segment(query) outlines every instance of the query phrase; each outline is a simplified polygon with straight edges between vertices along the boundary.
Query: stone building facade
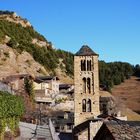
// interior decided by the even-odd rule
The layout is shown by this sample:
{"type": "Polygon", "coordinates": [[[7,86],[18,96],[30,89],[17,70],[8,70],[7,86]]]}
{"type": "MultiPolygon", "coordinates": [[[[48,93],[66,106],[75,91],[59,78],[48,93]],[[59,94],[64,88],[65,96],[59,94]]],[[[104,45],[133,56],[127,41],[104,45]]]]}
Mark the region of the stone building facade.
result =
{"type": "Polygon", "coordinates": [[[74,117],[74,125],[76,126],[92,118],[96,118],[100,113],[99,108],[99,84],[98,65],[98,54],[97,54],[93,51],[86,45],[83,45],[79,51],[75,54],[74,59],[74,82],[75,86],[74,101],[75,105],[74,112],[75,116],[74,117]]]}
{"type": "Polygon", "coordinates": [[[34,84],[35,96],[35,101],[38,103],[47,103],[49,104],[54,102],[54,99],[59,92],[59,78],[56,76],[38,76],[40,77],[35,77],[33,84],[34,84]]]}

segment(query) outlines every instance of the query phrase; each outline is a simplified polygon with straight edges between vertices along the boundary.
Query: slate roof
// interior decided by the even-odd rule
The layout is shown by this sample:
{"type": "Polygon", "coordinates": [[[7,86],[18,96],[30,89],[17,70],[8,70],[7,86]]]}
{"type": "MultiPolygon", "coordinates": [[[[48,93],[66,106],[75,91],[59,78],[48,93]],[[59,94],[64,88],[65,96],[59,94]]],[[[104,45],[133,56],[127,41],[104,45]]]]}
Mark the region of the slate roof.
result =
{"type": "Polygon", "coordinates": [[[116,119],[112,120],[108,120],[104,121],[103,125],[101,127],[94,138],[94,140],[105,140],[105,138],[106,138],[113,140],[140,140],[140,121],[123,121],[116,119]]]}
{"type": "Polygon", "coordinates": [[[38,125],[29,123],[21,122],[19,124],[20,131],[20,135],[17,139],[16,137],[16,140],[32,140],[30,139],[35,140],[53,140],[50,128],[48,125],[38,125]]]}
{"type": "Polygon", "coordinates": [[[37,79],[46,80],[51,80],[55,78],[56,77],[56,80],[60,80],[59,79],[57,76],[40,76],[36,78],[39,78],[37,79]]]}
{"type": "Polygon", "coordinates": [[[114,121],[108,121],[110,122],[106,122],[106,125],[109,130],[112,134],[115,139],[116,140],[120,140],[120,138],[123,140],[123,139],[128,140],[133,140],[131,139],[140,140],[140,122],[126,122],[128,121],[121,123],[114,121]]]}
{"type": "MultiPolygon", "coordinates": [[[[38,76],[40,77],[35,77],[34,81],[38,83],[43,83],[41,82],[49,83],[47,82],[55,78],[55,76],[38,76]]],[[[59,79],[56,75],[56,80],[60,80],[59,79]]]]}
{"type": "Polygon", "coordinates": [[[74,55],[79,56],[84,56],[97,55],[98,56],[98,54],[97,54],[87,45],[83,45],[79,51],[74,55]]]}
{"type": "Polygon", "coordinates": [[[71,87],[71,85],[69,84],[60,84],[59,87],[59,89],[67,89],[71,87]]]}
{"type": "Polygon", "coordinates": [[[31,75],[27,74],[18,74],[16,75],[12,75],[8,76],[5,78],[3,80],[4,83],[10,83],[8,82],[12,81],[19,79],[22,79],[26,77],[31,77],[31,75]]]}

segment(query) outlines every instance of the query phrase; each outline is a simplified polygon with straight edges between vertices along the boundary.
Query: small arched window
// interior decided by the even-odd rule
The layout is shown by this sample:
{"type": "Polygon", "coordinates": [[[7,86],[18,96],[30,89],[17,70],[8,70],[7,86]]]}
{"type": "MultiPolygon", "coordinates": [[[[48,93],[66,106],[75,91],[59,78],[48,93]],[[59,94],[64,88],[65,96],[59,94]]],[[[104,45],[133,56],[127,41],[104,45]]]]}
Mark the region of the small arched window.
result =
{"type": "Polygon", "coordinates": [[[83,99],[82,102],[82,112],[86,112],[86,99],[83,99]]]}
{"type": "Polygon", "coordinates": [[[92,100],[88,99],[86,104],[88,105],[86,105],[87,109],[86,108],[87,112],[91,112],[91,101],[92,100]]]}
{"type": "Polygon", "coordinates": [[[81,60],[81,71],[86,71],[86,60],[81,60]]]}
{"type": "Polygon", "coordinates": [[[83,88],[83,93],[86,93],[86,80],[85,76],[82,80],[83,84],[82,82],[83,88]]]}
{"type": "Polygon", "coordinates": [[[83,60],[81,60],[81,71],[83,71],[83,60]]]}
{"type": "Polygon", "coordinates": [[[84,60],[83,64],[83,68],[85,72],[86,70],[86,60],[84,60]]]}
{"type": "Polygon", "coordinates": [[[91,79],[89,78],[87,78],[87,92],[90,93],[91,93],[91,79]]]}
{"type": "Polygon", "coordinates": [[[91,71],[91,60],[87,60],[87,71],[91,71]]]}
{"type": "Polygon", "coordinates": [[[91,59],[89,62],[89,69],[91,72],[91,59]]]}

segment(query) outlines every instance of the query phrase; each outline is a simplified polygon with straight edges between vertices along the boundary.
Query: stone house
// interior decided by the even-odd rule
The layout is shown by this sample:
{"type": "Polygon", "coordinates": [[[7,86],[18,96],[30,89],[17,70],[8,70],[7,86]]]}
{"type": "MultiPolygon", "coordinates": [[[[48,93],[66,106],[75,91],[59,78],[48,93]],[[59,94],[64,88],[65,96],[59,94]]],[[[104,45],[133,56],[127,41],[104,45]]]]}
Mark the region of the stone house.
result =
{"type": "Polygon", "coordinates": [[[25,77],[32,77],[28,74],[18,74],[16,75],[11,75],[3,78],[2,81],[2,82],[6,84],[10,87],[11,87],[11,90],[17,94],[20,94],[21,91],[24,90],[24,81],[25,77]]]}
{"type": "Polygon", "coordinates": [[[59,96],[58,94],[57,98],[66,98],[70,101],[71,99],[73,101],[74,85],[72,84],[60,84],[59,87],[59,96]]]}
{"type": "Polygon", "coordinates": [[[34,81],[33,82],[35,93],[35,98],[36,102],[40,102],[45,103],[45,102],[52,103],[54,98],[55,98],[55,97],[59,92],[59,78],[55,76],[41,76],[39,77],[35,77],[34,81]]]}
{"type": "Polygon", "coordinates": [[[52,120],[54,125],[57,132],[62,133],[72,133],[73,126],[74,124],[74,119],[73,121],[74,116],[73,118],[74,113],[69,111],[57,111],[57,113],[56,111],[54,115],[53,113],[53,119],[52,120]]]}

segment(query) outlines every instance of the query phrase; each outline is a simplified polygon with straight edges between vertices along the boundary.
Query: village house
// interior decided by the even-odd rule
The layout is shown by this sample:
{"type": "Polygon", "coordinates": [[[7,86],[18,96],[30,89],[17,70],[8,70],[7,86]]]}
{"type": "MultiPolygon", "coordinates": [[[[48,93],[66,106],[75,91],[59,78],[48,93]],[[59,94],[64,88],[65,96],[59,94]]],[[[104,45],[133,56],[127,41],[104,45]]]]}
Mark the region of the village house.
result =
{"type": "Polygon", "coordinates": [[[28,74],[15,74],[17,75],[12,75],[2,78],[2,82],[9,86],[11,89],[9,90],[16,94],[20,94],[20,91],[21,93],[24,89],[24,81],[25,77],[30,77],[30,75],[28,74]]]}
{"type": "Polygon", "coordinates": [[[59,92],[59,78],[55,76],[38,76],[40,77],[35,77],[34,81],[33,82],[35,93],[35,101],[38,103],[49,103],[47,104],[53,103],[54,99],[59,92]]]}
{"type": "Polygon", "coordinates": [[[62,99],[66,100],[70,100],[68,101],[73,100],[74,86],[75,85],[69,84],[60,84],[59,87],[59,94],[56,98],[56,100],[62,100],[60,99],[64,100],[62,99]]]}
{"type": "Polygon", "coordinates": [[[56,132],[63,133],[61,132],[66,133],[72,133],[72,129],[73,129],[74,122],[73,117],[74,119],[74,113],[69,111],[57,111],[53,113],[53,115],[52,119],[56,132]]]}

